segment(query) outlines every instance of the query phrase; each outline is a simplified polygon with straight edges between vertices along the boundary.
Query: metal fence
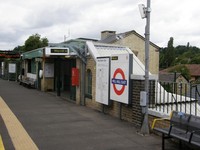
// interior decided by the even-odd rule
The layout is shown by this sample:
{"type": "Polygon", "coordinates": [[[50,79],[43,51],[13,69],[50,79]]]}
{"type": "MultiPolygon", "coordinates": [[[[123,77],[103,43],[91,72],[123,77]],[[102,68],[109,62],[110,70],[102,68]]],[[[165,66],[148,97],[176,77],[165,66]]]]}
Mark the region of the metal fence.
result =
{"type": "Polygon", "coordinates": [[[155,82],[155,96],[154,100],[150,95],[149,108],[151,109],[160,112],[168,114],[173,110],[179,111],[191,114],[200,116],[200,110],[199,103],[198,103],[200,100],[200,84],[183,83],[169,82],[155,82]]]}

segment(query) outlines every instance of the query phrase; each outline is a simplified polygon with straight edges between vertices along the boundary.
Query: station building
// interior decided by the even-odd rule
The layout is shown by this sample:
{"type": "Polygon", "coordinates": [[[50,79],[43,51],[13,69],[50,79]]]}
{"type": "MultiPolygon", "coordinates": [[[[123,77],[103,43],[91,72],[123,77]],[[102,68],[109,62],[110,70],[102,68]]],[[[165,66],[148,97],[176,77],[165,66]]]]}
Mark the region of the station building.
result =
{"type": "Polygon", "coordinates": [[[85,42],[81,40],[71,40],[63,43],[53,44],[49,44],[49,46],[30,51],[26,52],[22,54],[22,73],[21,82],[24,83],[30,82],[34,87],[42,91],[56,92],[57,96],[65,96],[72,101],[76,101],[76,94],[77,89],[76,86],[79,87],[79,72],[81,69],[82,63],[86,65],[86,58],[82,56],[85,54],[85,42]],[[72,73],[73,73],[76,85],[72,84],[72,73]]]}
{"type": "Polygon", "coordinates": [[[0,78],[7,80],[13,81],[17,81],[18,79],[18,75],[20,74],[19,69],[20,71],[20,54],[18,52],[6,50],[0,50],[0,78]]]}
{"type": "MultiPolygon", "coordinates": [[[[132,49],[125,46],[105,43],[84,39],[77,39],[59,43],[49,44],[49,46],[26,52],[22,54],[22,72],[21,81],[25,82],[29,81],[34,83],[34,87],[41,91],[52,92],[77,104],[84,105],[91,108],[134,123],[136,126],[140,126],[143,119],[141,110],[139,92],[140,90],[144,89],[144,79],[145,69],[142,62],[135,54],[132,49]],[[133,117],[135,113],[136,117],[133,117]],[[141,117],[138,117],[139,113],[141,117]]],[[[158,52],[158,46],[152,44],[150,48],[151,51],[158,52]]],[[[150,79],[155,80],[157,76],[150,73],[150,79]]],[[[144,44],[144,40],[142,37],[141,40],[138,44],[144,44]]],[[[153,73],[157,73],[156,69],[153,73]]]]}

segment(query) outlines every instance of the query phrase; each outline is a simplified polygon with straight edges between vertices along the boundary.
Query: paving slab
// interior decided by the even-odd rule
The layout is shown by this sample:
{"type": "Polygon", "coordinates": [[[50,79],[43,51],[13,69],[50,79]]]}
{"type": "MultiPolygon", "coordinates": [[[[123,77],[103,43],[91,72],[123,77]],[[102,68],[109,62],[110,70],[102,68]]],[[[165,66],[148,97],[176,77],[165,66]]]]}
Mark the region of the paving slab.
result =
{"type": "MultiPolygon", "coordinates": [[[[33,141],[40,150],[134,150],[161,150],[161,137],[151,134],[148,136],[142,136],[137,134],[137,130],[132,124],[91,109],[84,106],[80,106],[57,97],[55,95],[33,89],[29,89],[22,86],[15,82],[7,81],[0,79],[0,95],[5,102],[15,115],[33,141]]],[[[4,122],[0,119],[0,134],[2,135],[3,141],[8,150],[13,148],[13,146],[9,147],[8,145],[10,140],[12,143],[12,138],[9,137],[5,127],[3,127],[4,122]]],[[[167,141],[166,149],[176,149],[177,145],[167,141]]]]}

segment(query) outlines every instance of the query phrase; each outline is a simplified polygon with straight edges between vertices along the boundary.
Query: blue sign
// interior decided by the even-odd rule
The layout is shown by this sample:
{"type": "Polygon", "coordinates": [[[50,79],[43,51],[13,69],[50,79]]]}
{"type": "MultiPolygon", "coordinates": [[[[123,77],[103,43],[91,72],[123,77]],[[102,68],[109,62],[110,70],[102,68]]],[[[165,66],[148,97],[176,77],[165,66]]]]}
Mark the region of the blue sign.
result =
{"type": "Polygon", "coordinates": [[[126,87],[127,83],[127,80],[121,79],[114,79],[114,77],[112,80],[112,84],[125,85],[126,87]]]}

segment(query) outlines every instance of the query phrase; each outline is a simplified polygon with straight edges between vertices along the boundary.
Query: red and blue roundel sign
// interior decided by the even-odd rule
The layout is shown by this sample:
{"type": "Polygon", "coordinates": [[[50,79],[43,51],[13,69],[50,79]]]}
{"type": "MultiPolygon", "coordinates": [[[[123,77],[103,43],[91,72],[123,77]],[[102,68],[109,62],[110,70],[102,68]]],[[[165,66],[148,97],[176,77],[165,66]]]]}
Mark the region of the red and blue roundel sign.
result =
{"type": "Polygon", "coordinates": [[[122,69],[121,68],[117,68],[114,73],[113,76],[112,81],[114,92],[118,95],[122,95],[125,89],[125,86],[127,86],[127,80],[125,79],[125,75],[122,69]],[[116,88],[116,85],[121,85],[121,88],[120,89],[116,88]],[[119,78],[119,74],[121,77],[121,79],[117,78],[117,74],[119,78]]]}
{"type": "Polygon", "coordinates": [[[132,55],[129,54],[129,53],[126,53],[122,54],[112,55],[111,60],[111,65],[110,74],[111,72],[110,81],[110,98],[111,100],[127,104],[131,103],[130,102],[129,93],[130,87],[130,83],[129,81],[130,75],[132,72],[132,55]]]}

